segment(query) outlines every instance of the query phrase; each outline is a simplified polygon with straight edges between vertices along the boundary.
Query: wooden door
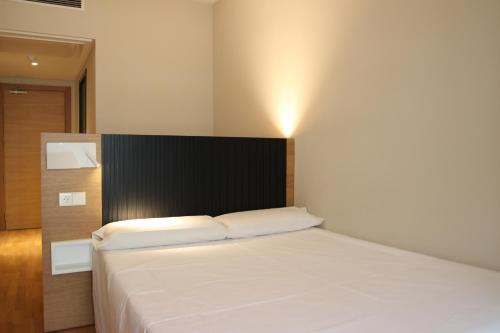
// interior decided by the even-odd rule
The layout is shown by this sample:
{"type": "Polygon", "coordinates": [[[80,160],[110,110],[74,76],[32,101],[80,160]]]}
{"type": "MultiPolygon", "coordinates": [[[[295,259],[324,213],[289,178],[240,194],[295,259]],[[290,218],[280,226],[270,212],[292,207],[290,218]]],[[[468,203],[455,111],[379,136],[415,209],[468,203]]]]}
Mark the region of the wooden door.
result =
{"type": "Polygon", "coordinates": [[[5,224],[7,230],[34,228],[41,228],[40,215],[41,208],[40,187],[40,175],[41,157],[40,136],[41,132],[65,132],[70,130],[70,88],[27,86],[18,86],[4,85],[2,89],[3,99],[3,127],[4,177],[4,198],[5,224]]]}

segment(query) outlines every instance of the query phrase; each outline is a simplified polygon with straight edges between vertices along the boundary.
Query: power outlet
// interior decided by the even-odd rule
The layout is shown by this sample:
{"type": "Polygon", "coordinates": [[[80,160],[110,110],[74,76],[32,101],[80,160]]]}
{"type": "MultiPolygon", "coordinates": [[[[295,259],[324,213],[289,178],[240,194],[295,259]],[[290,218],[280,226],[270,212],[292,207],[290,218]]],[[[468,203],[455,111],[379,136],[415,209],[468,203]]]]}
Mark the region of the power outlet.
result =
{"type": "Polygon", "coordinates": [[[69,192],[71,193],[59,193],[59,206],[72,206],[73,204],[73,193],[69,192]]]}

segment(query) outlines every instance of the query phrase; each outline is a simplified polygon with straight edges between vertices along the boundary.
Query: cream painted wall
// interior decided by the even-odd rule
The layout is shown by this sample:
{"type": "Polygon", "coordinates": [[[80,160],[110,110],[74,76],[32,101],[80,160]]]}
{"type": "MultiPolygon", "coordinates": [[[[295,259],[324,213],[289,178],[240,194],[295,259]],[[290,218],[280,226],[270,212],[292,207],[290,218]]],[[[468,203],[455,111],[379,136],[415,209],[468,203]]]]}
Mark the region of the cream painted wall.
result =
{"type": "Polygon", "coordinates": [[[127,0],[85,0],[85,11],[58,8],[14,1],[0,1],[0,29],[96,39],[96,110],[97,132],[104,133],[188,134],[195,135],[211,135],[213,130],[212,74],[213,64],[212,19],[213,12],[211,4],[192,0],[152,0],[148,2],[127,0]]]}
{"type": "Polygon", "coordinates": [[[215,83],[214,126],[216,135],[281,136],[283,132],[292,132],[296,138],[297,188],[297,204],[308,206],[313,212],[326,218],[326,228],[360,238],[449,259],[500,270],[500,1],[494,0],[251,0],[222,0],[215,5],[214,21],[215,83]]]}

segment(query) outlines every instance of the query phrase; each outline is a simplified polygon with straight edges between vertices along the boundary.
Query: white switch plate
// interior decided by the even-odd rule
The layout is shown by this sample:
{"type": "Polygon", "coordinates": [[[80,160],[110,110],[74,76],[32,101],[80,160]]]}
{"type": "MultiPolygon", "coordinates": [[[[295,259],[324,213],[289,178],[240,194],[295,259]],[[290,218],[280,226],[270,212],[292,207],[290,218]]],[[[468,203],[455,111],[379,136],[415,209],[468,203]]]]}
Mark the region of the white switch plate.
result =
{"type": "Polygon", "coordinates": [[[64,193],[59,193],[59,206],[81,206],[86,205],[86,193],[84,192],[66,192],[64,193]]]}
{"type": "Polygon", "coordinates": [[[73,192],[73,200],[72,205],[75,206],[81,206],[86,205],[86,193],[84,192],[73,192]]]}
{"type": "Polygon", "coordinates": [[[59,206],[72,206],[73,202],[73,193],[69,192],[70,193],[59,193],[59,206]]]}

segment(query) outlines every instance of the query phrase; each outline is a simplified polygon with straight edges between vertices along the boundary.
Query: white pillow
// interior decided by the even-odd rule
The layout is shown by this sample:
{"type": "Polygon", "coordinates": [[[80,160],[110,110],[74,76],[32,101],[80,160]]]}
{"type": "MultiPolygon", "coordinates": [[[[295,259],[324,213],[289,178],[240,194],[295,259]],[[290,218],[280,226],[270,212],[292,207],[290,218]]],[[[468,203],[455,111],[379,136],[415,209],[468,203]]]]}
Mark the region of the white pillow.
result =
{"type": "Polygon", "coordinates": [[[95,248],[99,250],[112,250],[162,246],[220,240],[227,238],[227,230],[224,225],[218,222],[210,216],[186,216],[184,217],[156,218],[148,219],[129,220],[110,223],[104,226],[92,234],[93,238],[96,242],[95,248]]]}
{"type": "Polygon", "coordinates": [[[300,230],[319,225],[323,222],[323,219],[312,215],[307,212],[306,208],[288,207],[284,208],[268,209],[233,213],[217,216],[215,219],[223,223],[228,229],[228,238],[245,238],[269,234],[280,233],[300,230]]]}

